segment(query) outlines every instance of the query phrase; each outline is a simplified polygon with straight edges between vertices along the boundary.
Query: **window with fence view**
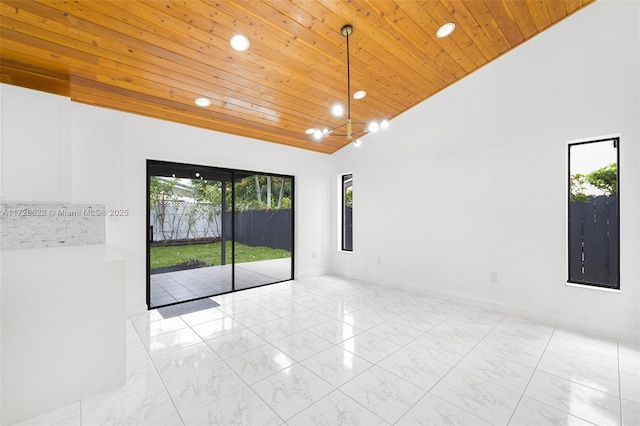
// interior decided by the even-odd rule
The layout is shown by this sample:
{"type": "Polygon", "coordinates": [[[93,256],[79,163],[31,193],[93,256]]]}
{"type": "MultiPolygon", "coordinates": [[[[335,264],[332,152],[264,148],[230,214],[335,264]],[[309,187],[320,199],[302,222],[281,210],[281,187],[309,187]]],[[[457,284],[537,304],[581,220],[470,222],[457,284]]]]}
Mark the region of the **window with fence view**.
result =
{"type": "Polygon", "coordinates": [[[347,175],[342,175],[342,240],[341,249],[344,251],[353,251],[353,176],[349,174],[347,175]]]}
{"type": "Polygon", "coordinates": [[[568,282],[615,289],[620,289],[619,270],[619,228],[619,138],[610,138],[569,144],[569,178],[568,223],[568,282]]]}

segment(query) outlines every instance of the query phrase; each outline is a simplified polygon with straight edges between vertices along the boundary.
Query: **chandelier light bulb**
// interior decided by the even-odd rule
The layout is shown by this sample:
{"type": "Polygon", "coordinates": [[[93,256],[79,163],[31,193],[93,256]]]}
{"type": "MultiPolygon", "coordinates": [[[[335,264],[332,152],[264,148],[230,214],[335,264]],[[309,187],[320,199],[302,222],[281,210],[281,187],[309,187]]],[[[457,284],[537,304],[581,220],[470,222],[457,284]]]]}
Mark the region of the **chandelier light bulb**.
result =
{"type": "Polygon", "coordinates": [[[335,104],[332,108],[332,115],[336,116],[334,117],[339,117],[343,116],[344,112],[344,108],[343,106],[339,104],[335,104]]]}
{"type": "Polygon", "coordinates": [[[378,123],[379,122],[373,121],[368,124],[368,131],[373,133],[378,131],[380,127],[378,123]]]}
{"type": "Polygon", "coordinates": [[[326,128],[322,130],[322,135],[325,136],[329,135],[330,131],[328,128],[326,128]]]}
{"type": "Polygon", "coordinates": [[[355,147],[360,147],[361,145],[361,141],[359,138],[355,140],[354,141],[353,143],[355,147]]]}
{"type": "Polygon", "coordinates": [[[305,134],[310,135],[314,133],[316,129],[312,128],[310,128],[305,131],[305,134]]]}
{"type": "Polygon", "coordinates": [[[323,134],[324,133],[320,130],[315,129],[313,133],[313,138],[317,140],[320,140],[322,138],[323,134]]]}
{"type": "Polygon", "coordinates": [[[388,128],[389,126],[389,121],[385,119],[386,120],[382,120],[380,124],[380,128],[384,130],[388,128]]]}

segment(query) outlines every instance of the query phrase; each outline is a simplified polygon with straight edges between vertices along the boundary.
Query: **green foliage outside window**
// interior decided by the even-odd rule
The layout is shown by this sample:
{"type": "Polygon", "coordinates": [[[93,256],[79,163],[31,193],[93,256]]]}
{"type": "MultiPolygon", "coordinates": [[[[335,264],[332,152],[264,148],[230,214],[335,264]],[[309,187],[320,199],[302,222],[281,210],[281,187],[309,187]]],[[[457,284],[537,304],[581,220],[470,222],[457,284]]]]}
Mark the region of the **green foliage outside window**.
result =
{"type": "Polygon", "coordinates": [[[589,202],[586,192],[588,185],[602,191],[607,196],[615,195],[617,192],[617,163],[613,163],[586,174],[575,174],[571,176],[571,201],[589,202]]]}

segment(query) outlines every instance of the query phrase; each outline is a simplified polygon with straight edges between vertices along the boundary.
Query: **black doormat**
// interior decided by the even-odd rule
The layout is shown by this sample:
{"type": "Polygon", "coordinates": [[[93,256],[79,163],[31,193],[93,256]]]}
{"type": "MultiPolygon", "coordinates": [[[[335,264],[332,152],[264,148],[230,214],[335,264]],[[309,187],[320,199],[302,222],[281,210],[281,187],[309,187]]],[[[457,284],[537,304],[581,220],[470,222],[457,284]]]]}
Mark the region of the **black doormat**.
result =
{"type": "Polygon", "coordinates": [[[181,303],[157,309],[157,310],[161,315],[164,319],[171,318],[195,312],[220,306],[220,305],[209,298],[197,300],[181,303]]]}

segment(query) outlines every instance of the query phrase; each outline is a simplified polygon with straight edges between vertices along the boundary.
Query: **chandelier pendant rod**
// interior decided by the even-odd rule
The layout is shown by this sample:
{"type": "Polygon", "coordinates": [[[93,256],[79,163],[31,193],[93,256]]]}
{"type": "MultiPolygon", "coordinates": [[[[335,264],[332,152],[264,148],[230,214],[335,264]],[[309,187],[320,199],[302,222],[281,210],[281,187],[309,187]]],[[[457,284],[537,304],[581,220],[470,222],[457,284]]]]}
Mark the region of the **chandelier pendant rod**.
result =
{"type": "Polygon", "coordinates": [[[351,110],[351,96],[350,73],[350,49],[349,38],[353,31],[353,27],[348,24],[343,26],[341,30],[341,34],[346,37],[347,66],[347,89],[348,87],[347,96],[347,133],[346,135],[349,140],[353,140],[352,133],[351,110]]]}

